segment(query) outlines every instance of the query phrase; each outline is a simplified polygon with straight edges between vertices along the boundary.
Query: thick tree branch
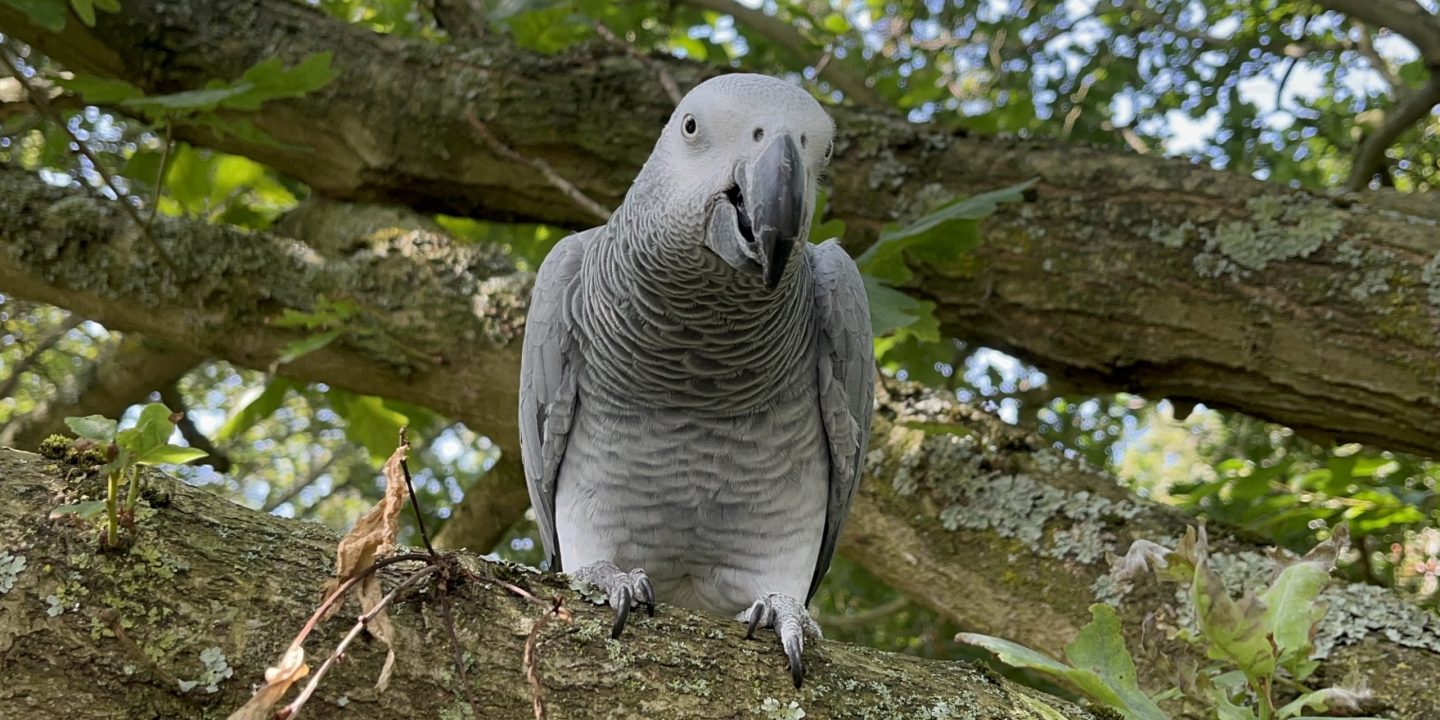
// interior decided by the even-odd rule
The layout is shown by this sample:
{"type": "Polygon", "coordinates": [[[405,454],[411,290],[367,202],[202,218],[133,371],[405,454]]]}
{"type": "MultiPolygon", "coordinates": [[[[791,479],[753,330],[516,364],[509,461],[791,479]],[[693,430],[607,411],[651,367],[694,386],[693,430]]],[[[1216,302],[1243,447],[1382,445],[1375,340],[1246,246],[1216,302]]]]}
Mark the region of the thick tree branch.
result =
{"type": "MultiPolygon", "coordinates": [[[[1133,652],[1140,652],[1140,630],[1148,612],[1174,618],[1182,615],[1175,588],[1152,581],[1118,584],[1110,580],[1106,554],[1123,555],[1133,540],[1177,541],[1192,520],[1175,511],[1131,497],[1103,472],[1067,459],[1042,439],[936,392],[907,386],[892,389],[875,416],[866,475],[842,541],[841,552],[896,588],[965,627],[1011,639],[1058,657],[1090,617],[1088,607],[1097,601],[1117,604],[1133,652]]],[[[1379,587],[1338,582],[1321,597],[1330,607],[1315,640],[1324,658],[1315,684],[1338,684],[1354,668],[1367,680],[1386,709],[1379,715],[1398,720],[1425,720],[1440,706],[1440,689],[1427,679],[1440,675],[1440,618],[1379,587]]],[[[1265,588],[1277,570],[1262,544],[1211,526],[1212,563],[1228,580],[1232,594],[1265,588]]],[[[1157,692],[1181,682],[1160,663],[1140,662],[1141,682],[1157,692]]],[[[1169,649],[1175,662],[1189,650],[1179,646],[1169,649]]]]}
{"type": "Polygon", "coordinates": [[[1316,0],[1320,6],[1375,26],[1388,28],[1415,44],[1421,55],[1432,68],[1440,67],[1440,19],[1413,0],[1316,0]]]}
{"type": "MultiPolygon", "coordinates": [[[[486,264],[481,248],[456,248],[422,231],[371,234],[361,242],[327,244],[323,254],[284,238],[168,219],[158,221],[154,231],[164,242],[192,242],[178,284],[161,275],[125,275],[116,282],[95,268],[113,267],[129,256],[137,239],[118,211],[73,191],[50,188],[24,172],[0,171],[0,199],[14,199],[15,212],[0,219],[0,285],[20,296],[61,303],[113,327],[139,330],[245,366],[264,368],[295,334],[264,323],[285,308],[310,309],[317,295],[362,299],[365,309],[388,308],[383,317],[366,315],[354,334],[298,360],[287,373],[428,405],[514,448],[515,331],[526,281],[502,264],[486,264]]],[[[886,403],[877,419],[868,475],[845,541],[849,553],[890,583],[978,630],[1010,636],[1054,652],[1086,621],[1085,607],[1102,594],[1103,555],[1135,537],[1177,537],[1182,519],[1119,494],[1112,480],[1070,464],[1000,424],[939,397],[914,396],[886,403]],[[955,436],[928,436],[906,422],[955,423],[955,436]],[[1021,568],[1029,584],[1014,584],[1021,568]]],[[[498,509],[471,511],[502,531],[524,506],[523,484],[513,460],[490,473],[496,487],[469,495],[498,509]]],[[[1349,627],[1382,632],[1404,626],[1426,634],[1424,615],[1412,616],[1385,590],[1359,604],[1377,609],[1377,616],[1349,627]]],[[[1011,245],[997,242],[997,284],[1019,283],[1005,254],[1026,255],[1011,245]]],[[[1380,644],[1389,657],[1427,668],[1428,650],[1380,644]]],[[[1103,273],[1099,263],[1085,258],[1054,258],[1058,272],[1103,273]]],[[[1425,690],[1403,686],[1384,696],[1403,709],[1405,693],[1434,702],[1425,690]]],[[[457,528],[450,542],[487,549],[457,528]]],[[[1105,237],[1087,252],[1114,258],[1105,237]]],[[[1259,548],[1232,541],[1231,547],[1259,558],[1259,548]]],[[[1182,286],[1169,288],[1170,297],[1196,291],[1182,286]]],[[[1345,636],[1353,644],[1366,634],[1345,636]]]]}
{"type": "MultiPolygon", "coordinates": [[[[85,525],[44,519],[58,499],[98,490],[95,480],[66,485],[67,468],[35,455],[0,449],[0,536],[11,539],[4,549],[27,562],[0,601],[0,638],[4,638],[6,681],[0,689],[0,704],[22,714],[74,718],[223,716],[243,703],[317,605],[320,587],[333,566],[336,538],[317,526],[263,515],[155,473],[148,475],[145,496],[151,509],[139,523],[136,549],[127,554],[96,554],[94,534],[85,525]],[[209,668],[229,669],[230,675],[209,676],[200,655],[208,650],[209,668]],[[115,619],[130,644],[101,629],[115,619]],[[174,680],[199,680],[199,687],[183,694],[174,680]]],[[[633,619],[622,641],[608,641],[609,610],[586,603],[561,580],[463,558],[465,565],[483,576],[497,575],[545,599],[559,594],[576,617],[575,626],[551,625],[540,636],[537,667],[552,718],[661,717],[674,720],[764,716],[764,707],[796,703],[813,718],[921,717],[936,707],[967,716],[1014,720],[1056,716],[1092,720],[1094,716],[1068,703],[1015,685],[965,663],[930,661],[829,642],[806,647],[810,671],[804,691],[793,690],[777,642],[747,642],[741,623],[661,605],[655,618],[633,619]]],[[[486,718],[521,720],[533,717],[522,661],[524,640],[541,611],[497,585],[456,580],[449,601],[469,672],[455,673],[448,635],[433,588],[389,608],[397,633],[398,663],[388,692],[376,693],[372,686],[385,653],[375,642],[352,645],[306,707],[306,717],[449,718],[467,706],[456,677],[469,677],[472,694],[486,718]]],[[[312,633],[306,647],[312,668],[355,622],[350,609],[312,633]]],[[[392,588],[398,571],[382,570],[392,588]]]]}
{"type": "MultiPolygon", "coordinates": [[[[1246,178],[1166,160],[1053,143],[952,135],[888,116],[833,108],[840,132],[832,170],[834,214],[849,224],[851,249],[858,250],[887,222],[911,216],[950,194],[969,195],[1040,176],[1033,203],[1005,209],[986,225],[990,242],[959,267],[921,267],[920,292],[936,295],[945,332],[1012,351],[1082,390],[1126,390],[1240,409],[1312,433],[1431,453],[1440,449],[1432,418],[1440,409],[1440,339],[1440,271],[1425,269],[1440,252],[1435,226],[1440,214],[1415,203],[1402,216],[1380,209],[1388,194],[1349,208],[1246,178]]],[[[520,51],[496,37],[463,50],[370,33],[286,0],[184,3],[131,0],[120,15],[104,15],[94,31],[74,22],[59,36],[29,27],[16,12],[0,4],[0,25],[75,69],[122,77],[157,92],[196,87],[211,77],[235,77],[254,62],[276,53],[292,62],[314,51],[333,50],[340,78],[310,97],[267,104],[254,121],[283,144],[258,146],[180,128],[180,136],[263,161],[335,198],[369,198],[464,215],[588,226],[594,219],[531,168],[498,155],[473,133],[466,116],[473,111],[507,147],[545,164],[601,205],[617,206],[672,106],[655,88],[652,69],[604,43],[549,57],[520,51]]],[[[714,70],[663,59],[682,89],[714,70]]]]}

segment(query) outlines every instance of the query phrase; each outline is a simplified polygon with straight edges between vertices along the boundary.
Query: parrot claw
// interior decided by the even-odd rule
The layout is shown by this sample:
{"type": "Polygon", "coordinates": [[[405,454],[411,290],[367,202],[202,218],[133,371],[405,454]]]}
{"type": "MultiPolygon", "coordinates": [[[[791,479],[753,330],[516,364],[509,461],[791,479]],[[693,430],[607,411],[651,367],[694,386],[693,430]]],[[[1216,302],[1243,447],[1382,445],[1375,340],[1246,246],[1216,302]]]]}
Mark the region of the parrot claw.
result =
{"type": "Polygon", "coordinates": [[[805,675],[802,653],[806,634],[818,640],[822,637],[819,626],[809,615],[803,603],[788,595],[777,593],[769,593],[757,599],[750,608],[737,616],[737,620],[747,623],[746,639],[754,639],[755,631],[763,627],[774,628],[780,639],[787,658],[792,681],[797,689],[802,686],[805,675]]]}
{"type": "Polygon", "coordinates": [[[612,625],[611,638],[618,639],[624,631],[632,609],[638,605],[645,605],[649,616],[653,617],[655,612],[655,597],[652,583],[643,569],[635,569],[628,573],[623,572],[611,561],[599,561],[583,567],[571,574],[575,578],[588,582],[605,592],[609,603],[615,609],[615,618],[612,625]]]}

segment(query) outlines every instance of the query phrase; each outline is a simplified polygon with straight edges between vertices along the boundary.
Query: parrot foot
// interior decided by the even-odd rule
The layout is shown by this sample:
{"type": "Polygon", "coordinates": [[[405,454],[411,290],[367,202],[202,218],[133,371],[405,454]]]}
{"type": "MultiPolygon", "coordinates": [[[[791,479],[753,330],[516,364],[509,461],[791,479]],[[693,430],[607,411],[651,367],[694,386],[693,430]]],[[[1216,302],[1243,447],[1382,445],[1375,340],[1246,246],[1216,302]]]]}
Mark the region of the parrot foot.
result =
{"type": "Polygon", "coordinates": [[[633,606],[644,605],[652,618],[655,612],[655,599],[653,585],[643,569],[635,568],[627,574],[611,561],[596,561],[569,574],[573,577],[590,583],[606,593],[609,603],[615,610],[616,616],[612,626],[611,639],[617,639],[621,636],[633,606]]]}
{"type": "Polygon", "coordinates": [[[806,635],[818,640],[822,638],[820,626],[809,615],[804,603],[788,595],[777,593],[769,593],[758,598],[750,608],[740,613],[736,619],[748,624],[746,639],[753,639],[756,629],[764,627],[774,628],[780,639],[788,660],[791,677],[797,690],[802,686],[805,672],[801,656],[806,635]]]}

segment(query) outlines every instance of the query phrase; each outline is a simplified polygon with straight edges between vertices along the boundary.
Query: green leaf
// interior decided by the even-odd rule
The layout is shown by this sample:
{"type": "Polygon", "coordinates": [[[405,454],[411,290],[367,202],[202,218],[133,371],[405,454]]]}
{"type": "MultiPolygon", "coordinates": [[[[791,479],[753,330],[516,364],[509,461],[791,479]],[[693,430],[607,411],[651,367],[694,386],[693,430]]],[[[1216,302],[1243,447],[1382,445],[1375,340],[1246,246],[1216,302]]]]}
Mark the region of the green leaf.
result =
{"type": "Polygon", "coordinates": [[[331,66],[333,52],[326,51],[306,56],[302,61],[289,68],[284,67],[280,58],[274,57],[261,61],[247,70],[236,84],[236,88],[245,87],[244,91],[225,98],[221,104],[226,109],[249,111],[258,111],[263,103],[270,100],[303,96],[328,84],[338,74],[331,66]]]}
{"type": "Polygon", "coordinates": [[[1067,660],[1078,670],[1087,671],[1097,677],[1102,684],[1120,700],[1120,708],[1130,720],[1167,720],[1165,713],[1139,688],[1136,667],[1126,647],[1117,615],[1111,606],[1101,603],[1090,605],[1093,620],[1082,628],[1075,638],[1065,649],[1067,660]]]}
{"type": "Polygon", "coordinates": [[[1248,707],[1236,705],[1232,702],[1228,693],[1217,686],[1213,691],[1212,697],[1214,702],[1218,720],[1258,720],[1255,711],[1248,707]]]}
{"type": "Polygon", "coordinates": [[[91,415],[83,417],[67,417],[64,422],[78,437],[104,443],[114,442],[116,436],[117,422],[113,420],[100,415],[91,415]]]}
{"type": "Polygon", "coordinates": [[[17,9],[29,17],[32,22],[49,31],[58,33],[64,29],[68,18],[67,8],[65,0],[0,0],[5,3],[17,9]]]}
{"type": "Polygon", "coordinates": [[[881,232],[879,239],[856,260],[861,271],[894,285],[902,285],[914,276],[905,262],[904,253],[911,250],[921,253],[932,263],[949,263],[980,244],[979,221],[993,213],[1001,203],[1021,201],[1024,193],[1038,181],[1031,180],[999,190],[949,202],[902,228],[888,224],[881,232]]]}
{"type": "Polygon", "coordinates": [[[92,500],[59,506],[51,510],[49,514],[49,519],[55,519],[65,516],[73,515],[83,520],[87,520],[97,516],[106,510],[106,500],[92,500]]]}
{"type": "Polygon", "coordinates": [[[71,7],[73,8],[78,18],[88,27],[94,27],[96,22],[95,9],[93,0],[70,0],[71,7]]]}
{"type": "Polygon", "coordinates": [[[94,0],[94,6],[105,12],[116,13],[120,11],[121,5],[119,0],[94,0]]]}
{"type": "Polygon", "coordinates": [[[242,95],[253,89],[250,85],[244,83],[234,86],[221,85],[161,95],[150,95],[126,100],[120,104],[133,109],[166,112],[201,112],[215,110],[226,100],[242,95]]]}
{"type": "Polygon", "coordinates": [[[1072,672],[1072,668],[1043,654],[1011,641],[986,635],[973,633],[959,633],[955,639],[959,643],[981,647],[996,655],[1001,661],[1013,667],[1032,669],[1062,678],[1072,672]]]}
{"type": "Polygon", "coordinates": [[[166,445],[175,428],[175,423],[171,420],[172,412],[163,403],[152,403],[143,407],[135,427],[117,433],[117,444],[136,457],[141,457],[155,449],[166,445]]]}
{"type": "Polygon", "coordinates": [[[1208,564],[1207,539],[1203,527],[1199,531],[1194,550],[1195,572],[1191,590],[1199,629],[1208,642],[1206,648],[1208,658],[1231,661],[1249,678],[1272,675],[1276,661],[1274,649],[1269,638],[1268,612],[1264,603],[1248,591],[1238,603],[1230,597],[1222,582],[1208,564]]]}
{"type": "Polygon", "coordinates": [[[284,348],[281,355],[276,361],[276,365],[289,363],[303,356],[323,348],[335,340],[345,332],[344,328],[331,329],[291,343],[284,348]]]}
{"type": "Polygon", "coordinates": [[[1335,530],[1330,540],[1320,544],[1303,558],[1283,569],[1261,597],[1268,609],[1267,623],[1277,649],[1279,662],[1289,671],[1295,680],[1304,680],[1318,667],[1318,663],[1309,659],[1313,649],[1312,639],[1314,627],[1323,619],[1328,607],[1316,600],[1329,581],[1336,557],[1348,543],[1348,530],[1345,525],[1339,525],[1335,530]]]}
{"type": "Polygon", "coordinates": [[[141,465],[174,464],[182,464],[205,457],[209,454],[195,448],[167,444],[162,446],[154,448],[139,456],[135,462],[141,465]]]}
{"type": "Polygon", "coordinates": [[[408,417],[387,407],[379,397],[364,396],[331,389],[328,394],[333,407],[346,421],[345,432],[349,440],[366,448],[375,463],[384,462],[395,450],[400,429],[409,425],[408,417]]]}
{"type": "Polygon", "coordinates": [[[216,438],[217,442],[226,442],[242,434],[259,422],[271,416],[280,407],[289,391],[297,386],[289,380],[277,377],[271,379],[261,391],[253,395],[235,414],[230,417],[217,433],[216,438]]]}
{"type": "Polygon", "coordinates": [[[1008,665],[1035,670],[1069,682],[1093,700],[1123,713],[1128,720],[1168,720],[1155,703],[1138,688],[1134,663],[1125,647],[1114,610],[1105,604],[1091,605],[1093,621],[1085,626],[1066,649],[1067,656],[1074,668],[1016,643],[985,635],[960,633],[955,641],[986,648],[1008,665]]]}
{"type": "Polygon", "coordinates": [[[927,301],[918,300],[905,293],[888,286],[878,279],[869,275],[861,275],[869,303],[872,332],[875,337],[884,337],[893,333],[899,336],[914,335],[927,342],[934,342],[940,339],[938,320],[934,316],[935,303],[927,301]]]}

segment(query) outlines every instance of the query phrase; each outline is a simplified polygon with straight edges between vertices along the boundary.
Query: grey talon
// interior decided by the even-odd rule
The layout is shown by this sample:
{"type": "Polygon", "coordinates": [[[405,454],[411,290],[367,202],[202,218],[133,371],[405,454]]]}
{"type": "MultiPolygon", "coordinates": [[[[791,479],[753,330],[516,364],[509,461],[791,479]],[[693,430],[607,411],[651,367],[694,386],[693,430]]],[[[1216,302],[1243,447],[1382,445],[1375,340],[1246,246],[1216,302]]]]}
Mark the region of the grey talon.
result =
{"type": "Polygon", "coordinates": [[[618,599],[611,601],[615,606],[616,615],[612,628],[611,639],[619,639],[626,625],[632,604],[632,593],[629,587],[621,586],[618,591],[618,599]]]}

